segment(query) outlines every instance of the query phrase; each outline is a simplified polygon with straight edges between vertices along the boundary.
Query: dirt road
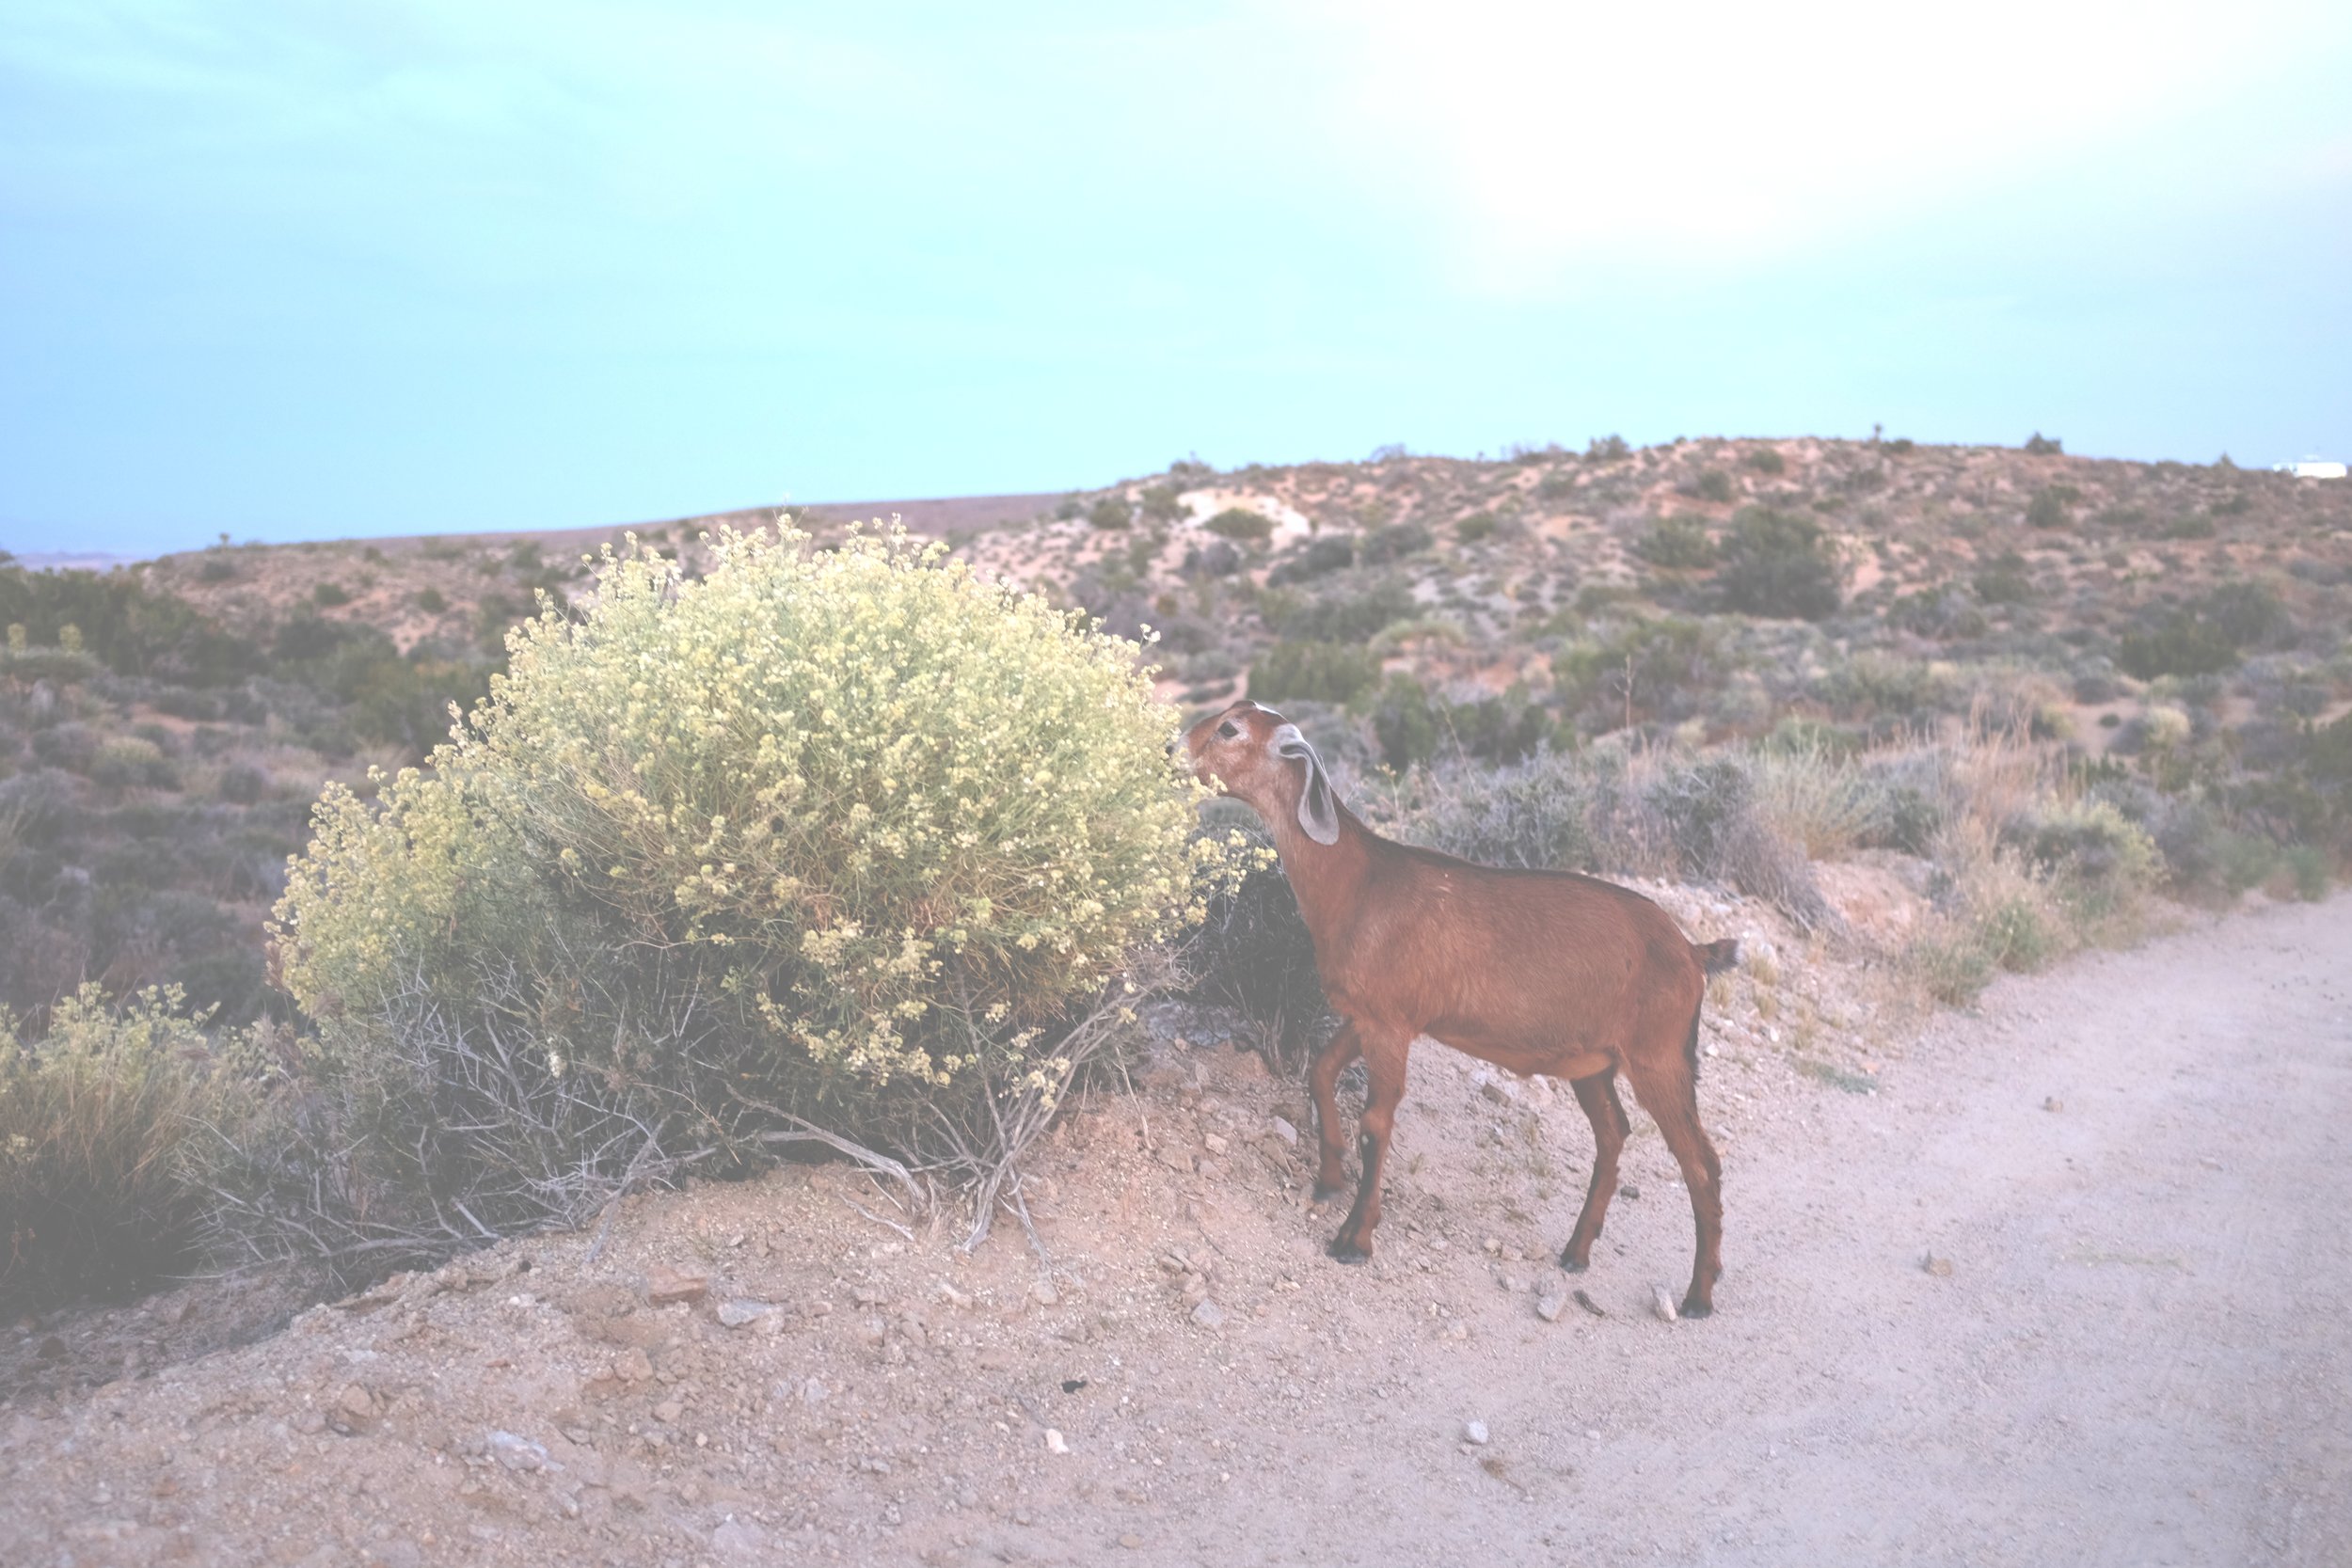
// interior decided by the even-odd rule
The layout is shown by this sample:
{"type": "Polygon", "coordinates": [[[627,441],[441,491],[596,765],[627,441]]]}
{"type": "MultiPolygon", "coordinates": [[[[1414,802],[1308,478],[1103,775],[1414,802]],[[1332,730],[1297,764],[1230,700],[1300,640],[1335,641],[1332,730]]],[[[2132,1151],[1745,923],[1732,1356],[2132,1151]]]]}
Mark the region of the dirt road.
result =
{"type": "Polygon", "coordinates": [[[577,1236],[514,1244],[299,1321],[279,1338],[83,1395],[0,1405],[0,1561],[14,1563],[1098,1563],[2341,1564],[2352,1560],[2352,1265],[2341,1226],[2352,1199],[2352,899],[2272,907],[1994,990],[1979,1015],[1943,1017],[1868,1079],[1804,1071],[1756,1014],[1724,1008],[1701,1098],[1725,1142],[1728,1269],[1712,1320],[1668,1324],[1650,1314],[1651,1286],[1684,1281],[1692,1230],[1685,1198],[1644,1118],[1592,1273],[1565,1281],[1549,1262],[1573,1216],[1590,1138],[1569,1097],[1482,1079],[1444,1051],[1417,1052],[1377,1259],[1343,1271],[1319,1254],[1337,1215],[1307,1210],[1286,1127],[1299,1096],[1231,1051],[1170,1050],[1142,1096],[1083,1106],[1043,1153],[1032,1190],[1055,1266],[1044,1272],[1015,1232],[964,1257],[948,1231],[899,1235],[864,1212],[877,1197],[826,1170],[634,1201],[597,1261],[577,1236]],[[704,1302],[658,1306],[646,1285],[665,1266],[711,1275],[704,1302]],[[1544,1321],[1535,1301],[1576,1283],[1600,1310],[1544,1321]]]}

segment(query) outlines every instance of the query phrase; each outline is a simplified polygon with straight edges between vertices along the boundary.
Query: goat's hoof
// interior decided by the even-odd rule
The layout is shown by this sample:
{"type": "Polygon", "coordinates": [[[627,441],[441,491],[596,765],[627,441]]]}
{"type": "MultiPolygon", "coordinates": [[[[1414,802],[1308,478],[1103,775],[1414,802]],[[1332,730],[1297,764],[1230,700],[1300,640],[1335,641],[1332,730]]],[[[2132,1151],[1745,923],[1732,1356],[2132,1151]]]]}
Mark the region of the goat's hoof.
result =
{"type": "Polygon", "coordinates": [[[1559,1259],[1559,1266],[1565,1273],[1579,1274],[1589,1271],[1589,1259],[1578,1259],[1564,1250],[1559,1259]]]}
{"type": "Polygon", "coordinates": [[[1714,1310],[1711,1302],[1699,1299],[1693,1296],[1686,1296],[1678,1308],[1678,1316],[1683,1319],[1699,1319],[1710,1316],[1714,1310]]]}
{"type": "Polygon", "coordinates": [[[1369,1251],[1352,1243],[1342,1240],[1334,1240],[1327,1249],[1327,1255],[1335,1260],[1343,1264],[1356,1265],[1367,1262],[1371,1255],[1369,1251]]]}

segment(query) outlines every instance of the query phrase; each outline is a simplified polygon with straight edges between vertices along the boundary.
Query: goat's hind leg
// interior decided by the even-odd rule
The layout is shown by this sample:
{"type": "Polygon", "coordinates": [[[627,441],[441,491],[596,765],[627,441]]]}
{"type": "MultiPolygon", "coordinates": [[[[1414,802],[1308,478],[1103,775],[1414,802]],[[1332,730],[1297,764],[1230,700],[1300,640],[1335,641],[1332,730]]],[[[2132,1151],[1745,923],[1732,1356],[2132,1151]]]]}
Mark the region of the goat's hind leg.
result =
{"type": "Polygon", "coordinates": [[[1309,1071],[1319,1148],[1319,1161],[1313,1194],[1317,1203],[1338,1195],[1344,1187],[1343,1148],[1336,1101],[1336,1086],[1339,1076],[1362,1050],[1353,1022],[1344,1023],[1315,1057],[1309,1071]]]}
{"type": "Polygon", "coordinates": [[[1571,1085],[1593,1128],[1597,1149],[1587,1195],[1571,1236],[1559,1259],[1562,1269],[1581,1273],[1589,1268],[1591,1248],[1601,1233],[1607,1211],[1616,1189],[1621,1151],[1630,1132],[1629,1122],[1615,1088],[1615,1067],[1572,1081],[1571,1085]]]}
{"type": "Polygon", "coordinates": [[[1629,1061],[1628,1070],[1637,1100],[1652,1117],[1679,1166],[1691,1196],[1697,1234],[1693,1275],[1679,1310],[1683,1317],[1701,1318],[1712,1313],[1711,1288],[1722,1273],[1720,1255],[1722,1228],[1721,1167],[1718,1155],[1698,1117],[1694,1079],[1677,1052],[1665,1063],[1629,1061]]]}

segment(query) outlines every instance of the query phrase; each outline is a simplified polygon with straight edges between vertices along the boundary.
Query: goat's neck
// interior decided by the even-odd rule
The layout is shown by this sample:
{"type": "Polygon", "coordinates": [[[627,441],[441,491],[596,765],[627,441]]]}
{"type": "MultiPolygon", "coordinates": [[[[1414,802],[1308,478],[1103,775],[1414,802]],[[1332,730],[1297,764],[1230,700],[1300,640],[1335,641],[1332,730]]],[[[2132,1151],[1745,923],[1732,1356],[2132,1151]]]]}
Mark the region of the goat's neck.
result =
{"type": "Polygon", "coordinates": [[[1337,956],[1362,899],[1375,841],[1369,830],[1343,804],[1335,803],[1340,834],[1328,847],[1311,840],[1297,823],[1295,808],[1266,814],[1275,846],[1311,934],[1319,960],[1328,967],[1337,956]]]}

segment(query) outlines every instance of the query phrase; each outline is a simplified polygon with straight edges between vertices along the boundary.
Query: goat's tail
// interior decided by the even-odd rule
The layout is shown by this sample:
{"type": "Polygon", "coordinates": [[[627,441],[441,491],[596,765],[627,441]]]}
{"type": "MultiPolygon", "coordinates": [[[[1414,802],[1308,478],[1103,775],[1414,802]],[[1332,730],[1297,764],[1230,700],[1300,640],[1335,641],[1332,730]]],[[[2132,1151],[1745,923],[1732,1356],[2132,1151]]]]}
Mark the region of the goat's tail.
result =
{"type": "Polygon", "coordinates": [[[1695,954],[1699,958],[1705,973],[1710,975],[1735,968],[1739,961],[1739,939],[1728,938],[1704,944],[1693,944],[1695,954]]]}

